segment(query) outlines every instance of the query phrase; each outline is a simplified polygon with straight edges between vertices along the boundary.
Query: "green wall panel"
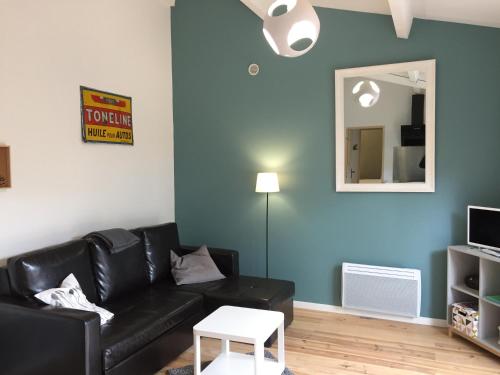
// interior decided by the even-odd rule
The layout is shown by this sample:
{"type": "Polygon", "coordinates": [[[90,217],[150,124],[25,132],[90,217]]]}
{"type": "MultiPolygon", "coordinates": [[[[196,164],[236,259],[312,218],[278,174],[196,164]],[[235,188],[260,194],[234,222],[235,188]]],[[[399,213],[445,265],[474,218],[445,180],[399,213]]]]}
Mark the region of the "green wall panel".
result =
{"type": "Polygon", "coordinates": [[[422,315],[437,318],[445,317],[446,248],[449,244],[466,242],[466,204],[500,206],[500,30],[449,23],[415,20],[409,40],[397,39],[389,16],[317,8],[322,27],[319,41],[310,53],[295,60],[275,56],[264,40],[261,20],[237,0],[178,0],[172,14],[174,104],[176,215],[182,242],[233,248],[240,251],[242,273],[256,275],[265,274],[265,196],[254,192],[256,172],[266,170],[279,172],[282,191],[270,198],[270,272],[272,277],[295,280],[297,300],[340,305],[340,269],[343,261],[389,266],[418,268],[422,270],[422,315]],[[334,69],[418,60],[437,59],[436,146],[436,193],[336,193],[334,186],[334,69]],[[252,62],[260,63],[261,73],[255,77],[248,76],[247,67],[252,62]]]}

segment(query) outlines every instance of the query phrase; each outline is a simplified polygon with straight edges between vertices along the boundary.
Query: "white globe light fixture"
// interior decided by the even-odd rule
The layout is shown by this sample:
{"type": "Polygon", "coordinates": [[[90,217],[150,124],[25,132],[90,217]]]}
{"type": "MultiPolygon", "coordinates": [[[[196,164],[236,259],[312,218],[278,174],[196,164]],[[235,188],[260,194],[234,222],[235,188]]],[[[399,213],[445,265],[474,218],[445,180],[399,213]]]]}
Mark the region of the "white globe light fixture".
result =
{"type": "Polygon", "coordinates": [[[361,81],[356,84],[353,88],[352,93],[356,101],[364,108],[368,108],[374,106],[378,102],[380,95],[380,88],[376,83],[372,81],[367,80],[365,81],[361,81]]]}
{"type": "Polygon", "coordinates": [[[312,5],[306,0],[276,0],[270,5],[264,18],[263,31],[265,37],[267,41],[276,54],[287,57],[298,57],[308,52],[315,44],[318,38],[320,30],[320,21],[312,5]]]}

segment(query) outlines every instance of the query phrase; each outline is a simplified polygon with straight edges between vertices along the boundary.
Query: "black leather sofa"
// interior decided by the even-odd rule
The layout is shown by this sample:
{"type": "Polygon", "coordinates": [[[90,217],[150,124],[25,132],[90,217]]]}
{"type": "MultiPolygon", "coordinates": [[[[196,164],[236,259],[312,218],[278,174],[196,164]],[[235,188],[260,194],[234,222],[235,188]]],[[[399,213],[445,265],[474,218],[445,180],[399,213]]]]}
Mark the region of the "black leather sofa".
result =
{"type": "MultiPolygon", "coordinates": [[[[194,248],[180,246],[176,223],[136,229],[132,231],[141,238],[142,242],[112,256],[97,238],[82,239],[24,254],[9,259],[6,268],[0,268],[0,373],[12,375],[35,374],[39,375],[152,374],[192,345],[192,327],[210,312],[223,305],[232,305],[280,311],[284,312],[286,327],[293,321],[294,282],[240,276],[237,251],[210,248],[210,254],[226,279],[207,283],[176,286],[170,274],[170,248],[181,255],[191,252],[194,248]],[[58,286],[69,273],[75,274],[89,300],[113,312],[115,316],[112,321],[101,327],[98,315],[92,312],[55,308],[41,304],[32,297],[35,293],[58,286]]],[[[265,344],[270,345],[274,337],[265,344]]]]}

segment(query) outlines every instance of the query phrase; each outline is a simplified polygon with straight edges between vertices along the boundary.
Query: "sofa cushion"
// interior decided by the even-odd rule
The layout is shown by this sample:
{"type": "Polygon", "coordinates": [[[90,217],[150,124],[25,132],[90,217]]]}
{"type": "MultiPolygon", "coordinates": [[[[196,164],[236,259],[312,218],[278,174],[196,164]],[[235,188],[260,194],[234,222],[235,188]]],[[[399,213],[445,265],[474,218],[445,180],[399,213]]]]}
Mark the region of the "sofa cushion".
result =
{"type": "Polygon", "coordinates": [[[210,291],[216,291],[224,286],[233,282],[233,278],[226,278],[224,279],[201,283],[181,285],[176,285],[174,281],[169,280],[165,280],[161,282],[154,284],[153,287],[158,290],[175,290],[194,293],[205,295],[204,294],[210,291]]]}
{"type": "Polygon", "coordinates": [[[70,273],[62,282],[59,288],[52,288],[35,294],[35,298],[47,304],[56,308],[62,308],[80,310],[94,312],[99,314],[101,325],[105,324],[110,321],[113,317],[112,313],[102,308],[97,306],[93,303],[89,302],[82,290],[80,285],[74,275],[70,273]]]}
{"type": "MultiPolygon", "coordinates": [[[[227,277],[234,277],[239,275],[239,253],[234,250],[210,247],[208,248],[211,258],[213,259],[221,273],[227,277]]],[[[187,254],[190,254],[199,249],[199,247],[192,246],[180,245],[182,246],[174,251],[179,256],[183,256],[187,254]]]]}
{"type": "Polygon", "coordinates": [[[35,294],[48,289],[58,287],[65,277],[73,273],[80,283],[82,289],[90,302],[97,302],[97,297],[96,288],[90,259],[88,243],[82,239],[73,241],[13,257],[8,260],[8,267],[10,280],[12,289],[16,294],[27,297],[31,297],[35,294]]]}
{"type": "Polygon", "coordinates": [[[196,251],[180,257],[172,250],[170,251],[171,257],[171,273],[177,285],[181,285],[201,283],[224,279],[225,277],[219,270],[210,255],[206,245],[203,245],[196,251]]]}
{"type": "Polygon", "coordinates": [[[93,264],[98,293],[101,303],[106,302],[123,295],[145,287],[149,284],[146,269],[146,261],[142,241],[139,243],[117,253],[112,254],[101,240],[95,237],[87,237],[90,244],[93,264]]]}
{"type": "Polygon", "coordinates": [[[147,262],[148,276],[151,283],[171,277],[170,268],[170,251],[179,248],[179,242],[178,231],[176,223],[168,223],[160,225],[140,228],[133,231],[135,233],[140,233],[143,238],[146,257],[147,262]]]}
{"type": "Polygon", "coordinates": [[[210,311],[223,305],[229,305],[254,308],[268,309],[272,309],[274,305],[281,303],[281,302],[294,296],[295,290],[295,285],[293,282],[281,280],[244,276],[231,279],[219,287],[203,292],[208,310],[210,311]]]}
{"type": "Polygon", "coordinates": [[[149,287],[139,292],[103,305],[103,307],[115,314],[114,319],[108,324],[104,325],[101,329],[101,346],[103,351],[104,369],[109,369],[160,336],[164,333],[203,311],[203,303],[202,296],[197,294],[179,291],[159,289],[153,287],[149,287]]]}
{"type": "Polygon", "coordinates": [[[173,290],[184,291],[202,294],[204,296],[205,306],[209,312],[223,305],[229,305],[253,308],[270,309],[295,295],[295,284],[290,281],[263,278],[246,276],[240,276],[210,282],[184,285],[177,286],[172,281],[167,281],[156,284],[153,287],[157,290],[173,290]]]}

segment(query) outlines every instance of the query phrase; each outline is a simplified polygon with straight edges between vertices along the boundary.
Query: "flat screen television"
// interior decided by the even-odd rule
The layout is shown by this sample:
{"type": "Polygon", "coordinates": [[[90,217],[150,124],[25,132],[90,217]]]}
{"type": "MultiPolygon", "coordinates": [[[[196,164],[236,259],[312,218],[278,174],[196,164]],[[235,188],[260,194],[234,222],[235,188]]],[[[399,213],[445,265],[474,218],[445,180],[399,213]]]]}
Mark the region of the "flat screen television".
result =
{"type": "Polygon", "coordinates": [[[494,250],[500,253],[500,209],[474,206],[468,206],[468,244],[482,248],[494,250]]]}

